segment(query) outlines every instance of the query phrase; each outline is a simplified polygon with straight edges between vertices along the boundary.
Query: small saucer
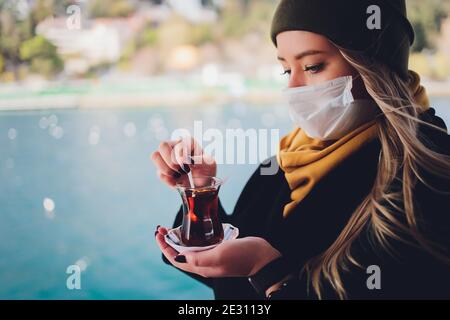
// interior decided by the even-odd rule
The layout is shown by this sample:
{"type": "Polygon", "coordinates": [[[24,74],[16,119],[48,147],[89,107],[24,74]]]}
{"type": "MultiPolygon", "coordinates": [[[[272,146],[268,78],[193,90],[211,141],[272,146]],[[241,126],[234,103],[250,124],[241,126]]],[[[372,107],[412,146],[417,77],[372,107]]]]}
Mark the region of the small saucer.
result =
{"type": "Polygon", "coordinates": [[[190,247],[186,246],[181,243],[181,237],[180,232],[181,226],[173,229],[168,230],[168,232],[165,236],[165,240],[167,244],[168,244],[179,253],[186,252],[194,252],[203,251],[211,249],[215,247],[224,241],[232,240],[237,238],[239,234],[239,229],[227,223],[222,224],[224,232],[224,239],[220,242],[212,245],[199,247],[194,246],[190,247]]]}

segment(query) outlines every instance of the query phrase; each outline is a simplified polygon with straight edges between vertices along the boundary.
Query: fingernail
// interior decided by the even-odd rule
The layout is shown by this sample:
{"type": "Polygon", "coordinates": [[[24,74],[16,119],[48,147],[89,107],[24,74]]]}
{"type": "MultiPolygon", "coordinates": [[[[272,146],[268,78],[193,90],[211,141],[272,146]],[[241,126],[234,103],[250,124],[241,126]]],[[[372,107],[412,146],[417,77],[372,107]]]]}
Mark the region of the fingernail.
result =
{"type": "Polygon", "coordinates": [[[191,172],[190,171],[190,167],[188,165],[184,164],[183,166],[183,170],[187,173],[191,172]]]}
{"type": "Polygon", "coordinates": [[[186,263],[187,261],[186,262],[186,257],[183,255],[177,255],[174,260],[179,263],[186,263]]]}

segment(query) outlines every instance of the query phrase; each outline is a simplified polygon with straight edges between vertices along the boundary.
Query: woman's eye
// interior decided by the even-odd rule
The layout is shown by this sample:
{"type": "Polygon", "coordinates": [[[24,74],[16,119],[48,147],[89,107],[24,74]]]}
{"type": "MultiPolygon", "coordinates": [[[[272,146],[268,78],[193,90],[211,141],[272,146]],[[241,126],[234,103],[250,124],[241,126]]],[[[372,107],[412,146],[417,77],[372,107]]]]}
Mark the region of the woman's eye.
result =
{"type": "Polygon", "coordinates": [[[325,63],[322,63],[313,65],[305,66],[304,71],[309,72],[312,74],[314,74],[318,73],[323,70],[324,64],[325,63]]]}
{"type": "Polygon", "coordinates": [[[289,75],[290,77],[291,73],[291,70],[286,70],[280,75],[289,75]]]}

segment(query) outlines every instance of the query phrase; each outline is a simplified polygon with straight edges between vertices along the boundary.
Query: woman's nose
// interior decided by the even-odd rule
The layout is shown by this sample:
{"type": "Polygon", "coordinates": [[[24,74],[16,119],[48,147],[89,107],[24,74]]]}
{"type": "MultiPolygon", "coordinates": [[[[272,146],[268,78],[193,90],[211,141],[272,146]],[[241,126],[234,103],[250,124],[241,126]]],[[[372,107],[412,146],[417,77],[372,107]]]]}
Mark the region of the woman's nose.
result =
{"type": "Polygon", "coordinates": [[[303,86],[307,85],[306,84],[303,78],[297,73],[293,71],[292,71],[291,75],[290,75],[288,83],[288,87],[291,88],[303,86]]]}

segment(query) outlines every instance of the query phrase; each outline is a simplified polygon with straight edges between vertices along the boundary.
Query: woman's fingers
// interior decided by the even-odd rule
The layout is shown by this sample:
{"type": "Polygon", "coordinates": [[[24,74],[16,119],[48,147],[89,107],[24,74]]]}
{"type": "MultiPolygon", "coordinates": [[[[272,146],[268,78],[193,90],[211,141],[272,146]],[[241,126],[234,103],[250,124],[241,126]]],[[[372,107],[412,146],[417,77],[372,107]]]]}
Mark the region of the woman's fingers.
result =
{"type": "Polygon", "coordinates": [[[170,186],[173,187],[176,185],[177,181],[177,179],[173,176],[168,176],[160,172],[158,172],[158,176],[160,180],[161,180],[170,186]]]}
{"type": "Polygon", "coordinates": [[[160,229],[156,236],[156,239],[159,246],[162,252],[167,259],[173,264],[174,262],[176,263],[174,259],[178,254],[179,253],[165,242],[164,236],[161,231],[160,229]]]}
{"type": "Polygon", "coordinates": [[[197,252],[186,252],[185,256],[188,263],[193,266],[198,267],[213,267],[218,265],[218,258],[216,253],[217,251],[215,247],[214,249],[197,252]]]}
{"type": "Polygon", "coordinates": [[[189,147],[187,144],[183,143],[179,143],[175,145],[173,149],[173,153],[178,164],[183,166],[182,170],[186,171],[186,170],[184,166],[188,164],[191,164],[190,152],[189,147]]]}
{"type": "Polygon", "coordinates": [[[189,164],[193,164],[192,157],[202,157],[203,151],[201,147],[196,140],[192,137],[185,137],[173,147],[174,153],[175,158],[178,164],[182,165],[189,164]]]}
{"type": "Polygon", "coordinates": [[[162,174],[168,176],[175,178],[175,179],[181,176],[181,175],[178,171],[173,169],[167,165],[159,151],[157,151],[153,153],[151,157],[157,168],[157,171],[162,174]]]}
{"type": "Polygon", "coordinates": [[[168,232],[167,228],[163,227],[160,227],[158,230],[158,232],[162,234],[162,235],[166,235],[168,232]]]}
{"type": "Polygon", "coordinates": [[[220,266],[216,266],[214,263],[215,259],[215,254],[207,253],[213,250],[201,252],[194,252],[190,253],[180,254],[178,252],[165,242],[164,235],[168,233],[166,228],[160,227],[156,236],[157,243],[159,247],[163,254],[171,264],[178,268],[188,272],[195,273],[205,277],[219,277],[223,275],[220,266]],[[185,256],[187,262],[179,262],[174,259],[180,255],[185,256]]]}
{"type": "Polygon", "coordinates": [[[175,172],[181,172],[181,167],[177,160],[174,150],[175,146],[181,142],[177,141],[168,141],[166,142],[162,142],[160,145],[158,150],[161,156],[161,157],[168,167],[175,172]]]}
{"type": "Polygon", "coordinates": [[[203,154],[201,147],[192,137],[185,137],[177,140],[167,141],[161,143],[158,150],[151,155],[151,159],[156,165],[159,178],[164,182],[173,187],[178,179],[191,169],[189,165],[195,165],[199,172],[203,171],[208,174],[215,175],[215,163],[214,159],[203,154]]]}
{"type": "Polygon", "coordinates": [[[183,254],[185,256],[186,262],[185,264],[189,266],[191,272],[198,274],[204,277],[210,278],[214,278],[232,276],[231,274],[227,274],[224,264],[220,260],[220,255],[219,257],[220,250],[215,250],[217,247],[216,248],[199,252],[187,252],[183,254]]]}

